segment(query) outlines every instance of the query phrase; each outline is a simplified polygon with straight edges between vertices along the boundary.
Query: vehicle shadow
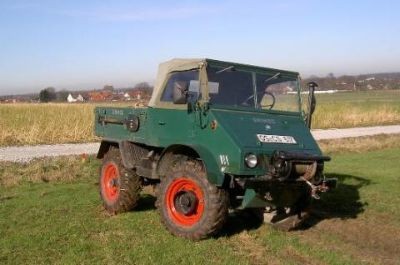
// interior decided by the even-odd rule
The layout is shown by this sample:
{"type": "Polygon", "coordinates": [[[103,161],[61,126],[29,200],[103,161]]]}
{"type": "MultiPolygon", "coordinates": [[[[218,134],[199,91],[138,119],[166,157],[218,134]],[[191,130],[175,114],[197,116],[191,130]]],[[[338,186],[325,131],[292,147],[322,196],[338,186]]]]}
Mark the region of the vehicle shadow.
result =
{"type": "Polygon", "coordinates": [[[325,175],[328,178],[338,178],[338,184],[335,189],[322,195],[320,200],[314,201],[310,216],[301,228],[302,229],[307,229],[312,227],[324,220],[338,218],[344,220],[357,218],[359,214],[363,213],[368,205],[367,203],[361,200],[359,191],[362,187],[374,184],[369,180],[358,176],[330,173],[325,175]]]}
{"type": "MultiPolygon", "coordinates": [[[[333,174],[326,174],[326,178],[338,178],[338,183],[336,189],[322,195],[320,200],[314,201],[309,218],[299,227],[294,230],[306,230],[316,225],[323,220],[338,218],[343,220],[357,218],[359,214],[363,213],[368,203],[362,202],[359,191],[363,187],[373,184],[370,180],[357,176],[342,174],[333,174]]],[[[259,228],[264,223],[254,215],[246,211],[242,211],[238,213],[230,216],[227,223],[217,237],[224,236],[231,236],[239,233],[243,231],[247,231],[259,228]]]]}
{"type": "MultiPolygon", "coordinates": [[[[224,226],[222,230],[215,237],[226,236],[230,236],[239,233],[244,230],[249,230],[256,229],[263,224],[263,220],[260,220],[257,215],[250,211],[236,211],[230,214],[227,222],[224,226]]],[[[139,212],[153,211],[157,209],[155,205],[156,201],[156,197],[152,194],[142,193],[139,200],[137,207],[132,211],[139,212]]]]}
{"type": "MultiPolygon", "coordinates": [[[[322,195],[320,200],[314,201],[310,216],[298,230],[306,230],[316,225],[320,222],[327,219],[351,219],[356,218],[359,214],[363,213],[367,204],[361,200],[359,191],[362,187],[374,184],[369,180],[358,176],[330,173],[325,175],[328,178],[338,178],[338,184],[336,189],[322,195]]],[[[215,237],[231,236],[240,232],[254,230],[260,227],[264,223],[258,214],[248,210],[241,210],[230,213],[228,220],[221,231],[215,237]]],[[[155,203],[157,198],[154,195],[146,193],[142,193],[138,205],[134,211],[151,211],[156,209],[155,203]]]]}
{"type": "Polygon", "coordinates": [[[139,211],[151,211],[156,209],[155,203],[156,201],[156,197],[153,195],[145,193],[142,193],[141,195],[137,206],[134,210],[135,212],[139,211]]]}
{"type": "Polygon", "coordinates": [[[263,223],[263,219],[257,214],[250,211],[244,210],[240,210],[230,214],[227,222],[219,233],[215,236],[216,238],[221,237],[229,237],[242,232],[243,231],[247,231],[254,230],[260,227],[263,223]]]}

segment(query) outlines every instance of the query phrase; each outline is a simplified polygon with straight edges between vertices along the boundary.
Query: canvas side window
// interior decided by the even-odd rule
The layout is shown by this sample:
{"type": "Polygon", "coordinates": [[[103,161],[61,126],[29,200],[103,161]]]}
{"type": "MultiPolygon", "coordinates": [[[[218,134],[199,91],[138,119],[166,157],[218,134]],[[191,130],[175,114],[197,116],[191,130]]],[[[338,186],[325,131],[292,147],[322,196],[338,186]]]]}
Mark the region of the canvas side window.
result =
{"type": "Polygon", "coordinates": [[[192,70],[190,71],[174,72],[171,74],[169,79],[164,89],[161,99],[161,101],[166,102],[172,102],[173,100],[173,93],[174,83],[177,82],[183,82],[187,83],[188,87],[188,102],[193,102],[197,100],[199,96],[199,75],[198,70],[192,70]]]}

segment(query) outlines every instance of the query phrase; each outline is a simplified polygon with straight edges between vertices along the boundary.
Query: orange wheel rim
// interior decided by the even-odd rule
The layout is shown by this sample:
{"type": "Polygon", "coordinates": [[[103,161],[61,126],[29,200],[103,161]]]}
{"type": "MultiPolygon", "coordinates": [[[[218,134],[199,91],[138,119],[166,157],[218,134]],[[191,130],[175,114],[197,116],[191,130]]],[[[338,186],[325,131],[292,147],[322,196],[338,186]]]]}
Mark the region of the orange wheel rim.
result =
{"type": "Polygon", "coordinates": [[[168,188],[166,194],[166,206],[168,210],[168,213],[174,223],[184,226],[192,226],[201,220],[204,210],[204,198],[203,193],[200,187],[197,183],[190,179],[184,177],[180,177],[182,178],[175,179],[168,188]]]}
{"type": "Polygon", "coordinates": [[[115,164],[111,163],[109,163],[104,167],[103,171],[102,182],[101,182],[104,198],[109,202],[114,202],[118,199],[120,189],[119,184],[119,175],[118,170],[115,164]]]}

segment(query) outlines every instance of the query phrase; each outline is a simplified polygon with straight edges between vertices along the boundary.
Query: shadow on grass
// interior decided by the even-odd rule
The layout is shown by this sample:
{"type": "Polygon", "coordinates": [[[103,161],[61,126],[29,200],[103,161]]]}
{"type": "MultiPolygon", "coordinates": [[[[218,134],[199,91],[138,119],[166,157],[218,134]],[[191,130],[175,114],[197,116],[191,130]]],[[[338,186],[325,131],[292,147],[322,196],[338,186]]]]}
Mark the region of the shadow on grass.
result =
{"type": "MultiPolygon", "coordinates": [[[[299,229],[302,230],[310,228],[314,226],[323,220],[339,218],[344,220],[357,218],[359,214],[363,213],[368,204],[361,200],[359,190],[363,187],[373,184],[370,180],[357,176],[342,174],[326,174],[326,178],[338,178],[338,183],[337,188],[327,193],[323,194],[321,200],[314,201],[310,217],[306,221],[299,229]]],[[[257,216],[248,211],[241,211],[239,213],[229,217],[228,221],[221,232],[216,236],[231,236],[246,230],[258,229],[263,223],[257,216]]]]}
{"type": "MultiPolygon", "coordinates": [[[[359,214],[363,213],[367,204],[361,200],[359,192],[361,188],[372,184],[370,180],[356,176],[341,174],[326,174],[327,178],[338,178],[338,185],[336,189],[324,194],[320,200],[314,202],[310,218],[299,229],[303,230],[311,227],[326,219],[335,219],[333,218],[348,219],[356,218],[359,214]]],[[[230,214],[228,219],[222,230],[215,237],[231,236],[240,232],[253,230],[259,228],[263,223],[258,214],[249,210],[243,210],[241,211],[236,211],[232,214],[230,214]]],[[[142,194],[137,207],[134,211],[151,211],[156,209],[155,205],[156,199],[153,195],[147,194],[142,194]]]]}
{"type": "Polygon", "coordinates": [[[136,212],[137,211],[151,211],[156,209],[155,205],[156,199],[157,198],[152,195],[148,194],[141,194],[137,207],[133,210],[136,212]]]}
{"type": "Polygon", "coordinates": [[[323,194],[321,200],[315,201],[312,208],[311,217],[308,219],[303,228],[306,229],[311,227],[326,219],[331,219],[338,218],[343,220],[346,219],[352,219],[357,218],[358,215],[364,212],[367,205],[367,203],[363,202],[360,197],[359,191],[362,187],[374,184],[369,180],[361,177],[343,174],[336,174],[326,174],[326,178],[338,178],[338,183],[337,188],[327,193],[323,194]]]}
{"type": "Polygon", "coordinates": [[[14,199],[13,198],[17,196],[3,196],[5,197],[0,197],[0,202],[4,202],[3,201],[14,199]]]}
{"type": "Polygon", "coordinates": [[[249,210],[243,210],[235,211],[235,213],[229,215],[227,222],[222,229],[216,236],[216,238],[225,236],[229,237],[239,233],[243,231],[247,231],[254,230],[260,227],[263,223],[263,219],[256,213],[249,210]]]}
{"type": "MultiPolygon", "coordinates": [[[[256,229],[261,226],[263,222],[257,216],[257,214],[250,211],[235,211],[235,214],[230,214],[227,222],[223,227],[222,231],[217,234],[216,237],[226,236],[230,236],[245,230],[249,230],[256,229]]],[[[155,201],[156,203],[156,197],[150,194],[142,193],[137,206],[133,211],[138,212],[152,211],[156,210],[155,201]]]]}

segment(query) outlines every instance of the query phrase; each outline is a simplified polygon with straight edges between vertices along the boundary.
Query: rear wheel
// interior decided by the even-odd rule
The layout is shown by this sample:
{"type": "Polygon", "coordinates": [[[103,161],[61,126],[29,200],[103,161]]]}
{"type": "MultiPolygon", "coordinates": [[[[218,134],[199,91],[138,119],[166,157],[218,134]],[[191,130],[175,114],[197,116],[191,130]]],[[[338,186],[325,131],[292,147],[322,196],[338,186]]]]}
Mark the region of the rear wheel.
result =
{"type": "Polygon", "coordinates": [[[203,165],[200,161],[194,160],[188,160],[184,157],[181,157],[172,164],[168,172],[161,182],[157,198],[157,206],[159,210],[162,222],[167,229],[174,235],[194,240],[202,239],[214,235],[223,225],[226,221],[228,214],[228,199],[227,192],[210,183],[207,179],[203,165]]]}
{"type": "Polygon", "coordinates": [[[136,206],[139,199],[141,187],[140,178],[131,170],[125,168],[122,163],[122,160],[119,149],[112,147],[104,156],[100,173],[99,185],[100,193],[105,209],[111,214],[115,214],[125,212],[131,210],[136,206]]]}

